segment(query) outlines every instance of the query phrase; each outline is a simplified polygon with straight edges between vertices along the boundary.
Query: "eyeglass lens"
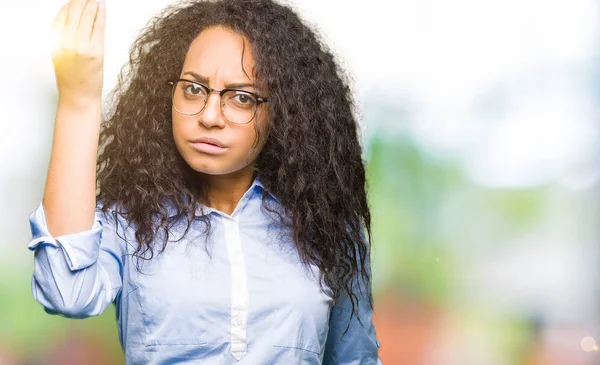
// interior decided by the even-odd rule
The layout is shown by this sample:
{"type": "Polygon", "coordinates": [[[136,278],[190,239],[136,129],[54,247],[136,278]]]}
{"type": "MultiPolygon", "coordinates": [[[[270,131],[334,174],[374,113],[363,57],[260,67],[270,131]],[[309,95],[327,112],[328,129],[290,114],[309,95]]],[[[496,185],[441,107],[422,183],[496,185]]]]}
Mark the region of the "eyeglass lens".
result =
{"type": "MultiPolygon", "coordinates": [[[[254,117],[258,103],[254,95],[243,91],[232,90],[224,93],[221,98],[221,108],[223,115],[228,121],[238,124],[245,124],[251,121],[254,117]]],[[[180,80],[175,83],[173,90],[172,102],[176,110],[183,114],[190,115],[195,115],[201,112],[204,108],[208,99],[208,90],[200,85],[190,82],[180,80]]]]}

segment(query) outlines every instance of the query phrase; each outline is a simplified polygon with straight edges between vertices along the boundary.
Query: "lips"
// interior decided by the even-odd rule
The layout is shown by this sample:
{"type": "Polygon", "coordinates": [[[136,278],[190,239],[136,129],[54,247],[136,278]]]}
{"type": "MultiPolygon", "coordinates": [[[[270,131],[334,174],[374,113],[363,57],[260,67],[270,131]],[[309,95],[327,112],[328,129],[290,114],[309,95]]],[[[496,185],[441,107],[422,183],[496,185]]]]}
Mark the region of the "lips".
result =
{"type": "Polygon", "coordinates": [[[209,137],[200,137],[193,140],[192,139],[192,143],[204,143],[214,145],[219,147],[224,148],[225,146],[222,142],[217,139],[209,137]]]}

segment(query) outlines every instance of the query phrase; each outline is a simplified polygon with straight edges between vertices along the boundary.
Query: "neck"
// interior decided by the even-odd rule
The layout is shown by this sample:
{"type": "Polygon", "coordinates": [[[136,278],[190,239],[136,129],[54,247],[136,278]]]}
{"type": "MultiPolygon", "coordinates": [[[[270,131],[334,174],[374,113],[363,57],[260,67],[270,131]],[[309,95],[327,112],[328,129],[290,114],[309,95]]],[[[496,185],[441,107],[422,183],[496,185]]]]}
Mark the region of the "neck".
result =
{"type": "Polygon", "coordinates": [[[252,184],[254,177],[254,172],[251,165],[239,171],[225,175],[201,175],[206,185],[207,190],[208,201],[203,203],[226,214],[231,215],[243,195],[252,184]]]}

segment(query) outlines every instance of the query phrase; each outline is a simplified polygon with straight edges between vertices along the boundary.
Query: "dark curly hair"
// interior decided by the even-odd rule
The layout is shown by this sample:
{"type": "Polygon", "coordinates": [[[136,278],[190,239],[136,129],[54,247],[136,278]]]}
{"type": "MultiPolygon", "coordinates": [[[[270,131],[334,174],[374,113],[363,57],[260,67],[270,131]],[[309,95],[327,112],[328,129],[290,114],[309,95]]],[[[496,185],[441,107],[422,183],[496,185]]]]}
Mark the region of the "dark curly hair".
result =
{"type": "Polygon", "coordinates": [[[104,214],[112,206],[119,205],[119,213],[135,226],[137,245],[134,256],[150,260],[155,253],[152,244],[158,231],[166,233],[159,254],[165,249],[171,229],[178,219],[187,218],[186,235],[193,219],[201,219],[210,232],[210,215],[196,217],[195,213],[206,192],[199,178],[178,153],[172,136],[170,88],[166,86],[166,79],[178,78],[190,43],[207,27],[222,25],[247,38],[252,46],[256,79],[268,92],[268,138],[255,164],[255,172],[264,185],[263,208],[268,191],[276,196],[283,206],[284,214],[278,213],[280,221],[293,229],[293,238],[303,265],[314,264],[320,269],[322,280],[332,289],[334,302],[345,292],[351,299],[353,316],[364,282],[369,306],[373,307],[370,272],[371,219],[355,108],[348,79],[314,29],[305,24],[291,8],[269,0],[225,0],[221,1],[186,1],[169,6],[150,21],[131,47],[129,61],[120,72],[116,88],[112,92],[112,108],[102,126],[97,171],[98,189],[97,200],[102,200],[104,214]],[[177,210],[175,218],[169,216],[169,205],[177,210]]]}

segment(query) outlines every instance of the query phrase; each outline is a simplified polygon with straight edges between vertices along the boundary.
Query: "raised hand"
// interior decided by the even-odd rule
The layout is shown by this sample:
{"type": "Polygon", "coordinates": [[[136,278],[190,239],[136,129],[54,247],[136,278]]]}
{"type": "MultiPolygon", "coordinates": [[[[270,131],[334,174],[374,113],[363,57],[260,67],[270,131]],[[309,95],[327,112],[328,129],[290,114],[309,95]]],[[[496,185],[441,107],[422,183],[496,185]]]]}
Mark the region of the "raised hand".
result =
{"type": "Polygon", "coordinates": [[[57,43],[52,53],[52,59],[54,66],[59,97],[59,102],[70,103],[86,102],[97,99],[102,97],[104,58],[104,42],[106,13],[104,0],[72,0],[61,8],[52,25],[52,31],[57,37],[57,43]]]}

